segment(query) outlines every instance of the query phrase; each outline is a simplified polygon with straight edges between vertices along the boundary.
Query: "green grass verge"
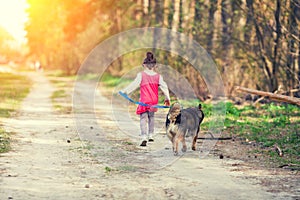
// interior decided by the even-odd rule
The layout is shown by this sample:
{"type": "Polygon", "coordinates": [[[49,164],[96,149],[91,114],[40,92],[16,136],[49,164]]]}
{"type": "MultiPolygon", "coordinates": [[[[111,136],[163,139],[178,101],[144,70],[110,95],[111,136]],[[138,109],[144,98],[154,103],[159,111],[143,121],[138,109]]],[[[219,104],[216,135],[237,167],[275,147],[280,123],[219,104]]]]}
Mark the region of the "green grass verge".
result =
{"type": "Polygon", "coordinates": [[[16,110],[19,106],[19,102],[28,94],[31,84],[27,77],[22,76],[8,73],[0,73],[0,117],[10,117],[12,112],[16,110]]]}
{"type": "Polygon", "coordinates": [[[73,83],[75,79],[74,76],[60,76],[56,77],[51,74],[48,74],[48,78],[53,85],[57,88],[52,94],[50,98],[51,98],[52,104],[55,110],[60,113],[65,113],[67,114],[71,112],[72,110],[71,102],[71,98],[70,91],[72,91],[73,83]]]}
{"type": "Polygon", "coordinates": [[[119,86],[121,88],[122,88],[133,80],[126,79],[122,79],[119,77],[113,76],[108,73],[104,73],[100,79],[100,82],[106,86],[107,87],[111,87],[109,88],[119,86]]]}
{"type": "MultiPolygon", "coordinates": [[[[29,81],[27,77],[19,75],[8,73],[0,73],[0,117],[2,118],[6,118],[11,117],[12,113],[16,111],[18,109],[23,98],[26,97],[30,90],[31,85],[31,81],[29,81]]],[[[9,151],[10,147],[10,137],[11,133],[8,133],[1,128],[1,125],[0,127],[0,153],[6,152],[9,151]]]]}
{"type": "Polygon", "coordinates": [[[67,98],[67,95],[65,90],[63,89],[59,89],[55,91],[54,91],[51,96],[52,103],[55,110],[61,113],[69,113],[71,109],[69,107],[65,106],[63,106],[61,102],[64,101],[65,98],[67,98]]]}
{"type": "MultiPolygon", "coordinates": [[[[238,107],[229,102],[225,103],[226,109],[226,115],[224,123],[224,128],[223,132],[232,136],[247,138],[250,141],[256,142],[257,146],[262,147],[255,153],[261,153],[267,156],[271,162],[279,164],[300,164],[300,106],[277,104],[274,103],[262,105],[260,107],[248,106],[238,107]],[[278,156],[278,155],[274,149],[275,145],[279,147],[283,151],[284,155],[283,157],[278,156]]],[[[203,110],[208,118],[211,116],[212,105],[208,104],[204,104],[203,110]]],[[[204,129],[208,129],[209,124],[209,120],[203,124],[204,129]]]]}

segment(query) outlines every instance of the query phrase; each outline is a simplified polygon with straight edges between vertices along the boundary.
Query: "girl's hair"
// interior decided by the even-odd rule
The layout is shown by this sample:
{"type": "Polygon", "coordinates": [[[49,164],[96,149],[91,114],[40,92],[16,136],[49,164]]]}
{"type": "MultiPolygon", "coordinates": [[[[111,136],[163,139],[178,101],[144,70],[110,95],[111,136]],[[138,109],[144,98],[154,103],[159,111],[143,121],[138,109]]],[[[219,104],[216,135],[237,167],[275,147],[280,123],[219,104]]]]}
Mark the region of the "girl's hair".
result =
{"type": "Polygon", "coordinates": [[[146,65],[147,68],[152,69],[156,64],[156,58],[155,60],[154,56],[152,52],[147,52],[146,54],[146,58],[144,59],[143,64],[146,65]]]}

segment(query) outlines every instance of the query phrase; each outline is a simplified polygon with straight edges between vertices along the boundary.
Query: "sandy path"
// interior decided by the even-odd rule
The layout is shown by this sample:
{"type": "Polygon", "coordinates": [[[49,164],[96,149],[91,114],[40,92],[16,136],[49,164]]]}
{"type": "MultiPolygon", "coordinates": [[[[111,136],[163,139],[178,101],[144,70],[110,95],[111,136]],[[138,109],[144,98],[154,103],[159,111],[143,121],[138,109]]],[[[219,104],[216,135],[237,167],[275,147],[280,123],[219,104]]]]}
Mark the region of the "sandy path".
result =
{"type": "MultiPolygon", "coordinates": [[[[229,160],[221,160],[215,157],[209,156],[200,160],[195,152],[189,152],[175,161],[170,149],[164,148],[157,151],[157,146],[161,147],[160,141],[166,140],[162,134],[157,142],[144,149],[136,146],[135,141],[126,135],[122,134],[114,124],[110,108],[110,102],[98,94],[96,114],[98,122],[102,129],[98,129],[97,124],[92,124],[93,113],[89,110],[81,110],[82,126],[74,126],[74,115],[59,115],[53,112],[50,96],[55,89],[43,75],[34,73],[30,75],[35,83],[29,95],[24,101],[17,117],[3,121],[6,129],[15,133],[11,152],[0,155],[0,199],[83,199],[296,199],[295,195],[286,193],[273,193],[267,192],[268,188],[260,186],[258,176],[271,177],[271,172],[251,169],[239,161],[229,160]],[[90,142],[80,141],[79,138],[90,142]],[[78,135],[76,130],[82,133],[78,135]],[[70,144],[66,141],[70,139],[70,144]]],[[[89,84],[81,83],[79,91],[80,101],[83,106],[88,104],[89,100],[84,97],[89,84]]],[[[122,126],[126,126],[126,116],[120,116],[122,126]]]]}

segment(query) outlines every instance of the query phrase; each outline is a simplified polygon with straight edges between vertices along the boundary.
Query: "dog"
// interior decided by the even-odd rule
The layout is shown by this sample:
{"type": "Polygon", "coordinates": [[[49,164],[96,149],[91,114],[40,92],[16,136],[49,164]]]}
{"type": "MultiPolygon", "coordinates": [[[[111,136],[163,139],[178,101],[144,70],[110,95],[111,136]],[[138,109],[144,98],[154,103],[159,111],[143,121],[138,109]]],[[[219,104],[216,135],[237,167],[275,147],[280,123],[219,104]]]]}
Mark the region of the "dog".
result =
{"type": "Polygon", "coordinates": [[[198,105],[198,107],[194,107],[183,109],[182,109],[180,104],[176,102],[170,108],[166,118],[166,133],[171,142],[172,142],[174,155],[178,155],[178,146],[179,142],[182,142],[182,152],[186,152],[187,148],[185,141],[185,137],[190,136],[192,136],[192,150],[196,151],[196,143],[198,136],[200,132],[200,125],[204,118],[204,113],[203,113],[201,104],[198,105]]]}

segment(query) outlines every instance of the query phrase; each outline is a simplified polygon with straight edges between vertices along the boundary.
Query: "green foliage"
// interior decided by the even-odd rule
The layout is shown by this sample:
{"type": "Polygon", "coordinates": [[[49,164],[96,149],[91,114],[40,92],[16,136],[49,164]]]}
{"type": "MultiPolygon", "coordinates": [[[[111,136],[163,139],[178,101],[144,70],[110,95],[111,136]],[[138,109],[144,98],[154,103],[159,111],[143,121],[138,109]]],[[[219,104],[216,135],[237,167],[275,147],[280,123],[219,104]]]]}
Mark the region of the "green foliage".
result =
{"type": "Polygon", "coordinates": [[[239,117],[242,111],[236,107],[235,107],[233,103],[229,102],[226,102],[225,107],[226,105],[226,114],[232,116],[239,117]]]}
{"type": "Polygon", "coordinates": [[[108,73],[104,73],[100,79],[100,82],[104,84],[105,86],[110,87],[114,87],[119,86],[121,88],[132,81],[133,80],[126,79],[122,79],[121,81],[121,78],[116,76],[114,76],[108,73]]]}
{"type": "Polygon", "coordinates": [[[202,109],[206,117],[210,117],[212,115],[212,111],[213,105],[211,104],[202,104],[202,109]]]}
{"type": "MultiPolygon", "coordinates": [[[[237,108],[233,103],[229,102],[219,102],[215,104],[207,103],[201,103],[202,105],[202,110],[203,110],[206,117],[211,117],[213,113],[221,113],[216,111],[225,111],[222,114],[233,117],[239,117],[243,111],[243,110],[237,108]]],[[[197,106],[199,104],[197,104],[198,102],[200,103],[199,99],[198,101],[193,102],[193,106],[197,106]]]]}
{"type": "Polygon", "coordinates": [[[193,99],[189,100],[179,100],[179,102],[182,106],[184,108],[190,107],[194,107],[199,105],[200,102],[201,104],[200,100],[196,99],[193,99]]]}
{"type": "Polygon", "coordinates": [[[101,78],[100,81],[101,82],[105,84],[105,86],[112,87],[113,87],[117,86],[120,82],[120,77],[113,76],[107,73],[104,73],[101,78]]]}
{"type": "Polygon", "coordinates": [[[110,167],[106,166],[105,168],[105,172],[108,173],[110,173],[113,169],[110,167]]]}

